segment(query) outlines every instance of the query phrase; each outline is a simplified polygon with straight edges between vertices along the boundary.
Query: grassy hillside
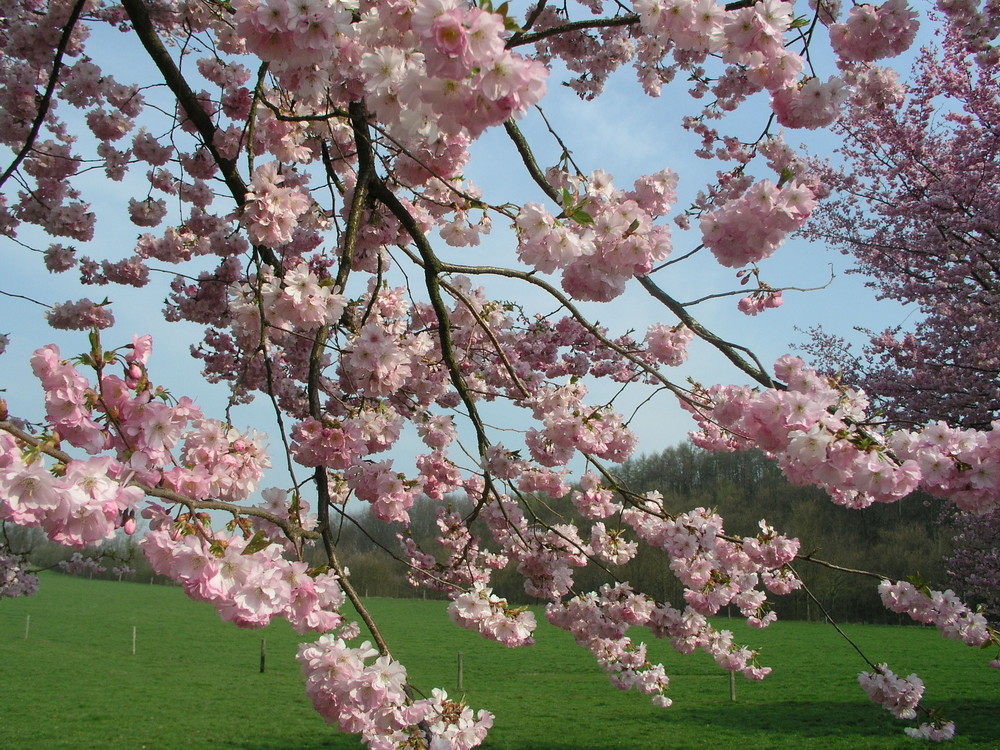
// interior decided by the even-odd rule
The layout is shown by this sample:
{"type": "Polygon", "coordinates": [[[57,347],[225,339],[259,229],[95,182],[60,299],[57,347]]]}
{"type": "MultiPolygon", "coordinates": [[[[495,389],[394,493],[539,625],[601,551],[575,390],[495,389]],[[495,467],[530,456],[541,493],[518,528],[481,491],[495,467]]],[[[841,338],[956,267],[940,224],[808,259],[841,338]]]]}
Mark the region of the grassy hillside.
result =
{"type": "MultiPolygon", "coordinates": [[[[178,588],[85,580],[49,574],[35,598],[0,601],[0,656],[4,718],[0,734],[0,747],[49,749],[66,748],[239,748],[243,750],[358,748],[358,741],[327,726],[307,704],[294,654],[301,638],[282,622],[260,631],[241,630],[219,621],[210,606],[190,602],[178,588]],[[267,668],[260,674],[260,639],[266,639],[267,668]],[[133,625],[137,635],[135,656],[131,654],[133,625]]],[[[737,702],[729,702],[729,679],[708,658],[676,656],[664,643],[653,643],[652,654],[664,659],[672,679],[673,708],[656,710],[643,696],[613,690],[597,666],[567,635],[542,624],[534,647],[511,651],[450,625],[442,602],[372,599],[369,606],[385,625],[386,636],[419,688],[442,687],[456,697],[456,654],[463,652],[465,697],[473,707],[490,709],[498,716],[486,748],[556,750],[658,748],[914,748],[920,745],[902,735],[902,724],[866,700],[855,680],[864,663],[830,628],[816,623],[781,622],[760,633],[731,624],[748,643],[762,649],[762,661],[776,671],[760,684],[737,678],[737,702]]],[[[875,661],[886,661],[900,675],[917,670],[927,685],[926,704],[942,707],[960,728],[952,747],[1000,748],[1000,672],[985,667],[991,656],[942,639],[935,631],[918,627],[854,626],[847,631],[875,661]]]]}

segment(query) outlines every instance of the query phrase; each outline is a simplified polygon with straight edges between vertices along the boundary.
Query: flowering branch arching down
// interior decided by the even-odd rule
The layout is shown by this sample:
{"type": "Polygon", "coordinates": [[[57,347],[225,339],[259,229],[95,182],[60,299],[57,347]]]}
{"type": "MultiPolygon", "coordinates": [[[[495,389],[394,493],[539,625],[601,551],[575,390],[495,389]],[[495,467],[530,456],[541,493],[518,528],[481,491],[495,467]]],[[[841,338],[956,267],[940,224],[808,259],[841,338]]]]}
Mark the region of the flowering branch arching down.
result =
{"type": "MultiPolygon", "coordinates": [[[[810,353],[825,371],[839,371],[843,381],[864,389],[892,423],[908,426],[936,422],[988,431],[1000,412],[1000,360],[995,346],[1000,263],[997,248],[996,194],[1000,186],[1000,143],[995,126],[1000,110],[998,55],[991,42],[989,13],[964,4],[944,4],[940,44],[922,50],[910,84],[899,86],[894,96],[870,111],[849,110],[837,126],[845,136],[843,169],[828,169],[823,178],[835,193],[814,216],[808,233],[850,254],[879,296],[910,306],[909,331],[902,326],[867,332],[869,340],[860,359],[832,332],[815,331],[810,353]]],[[[998,603],[997,513],[984,506],[944,514],[955,529],[954,549],[947,562],[951,582],[963,594],[985,604],[995,617],[998,603]]],[[[998,468],[994,455],[969,463],[966,476],[973,485],[989,485],[998,468]]],[[[924,457],[923,472],[932,474],[945,464],[937,459],[955,450],[944,440],[937,454],[924,457]]]]}

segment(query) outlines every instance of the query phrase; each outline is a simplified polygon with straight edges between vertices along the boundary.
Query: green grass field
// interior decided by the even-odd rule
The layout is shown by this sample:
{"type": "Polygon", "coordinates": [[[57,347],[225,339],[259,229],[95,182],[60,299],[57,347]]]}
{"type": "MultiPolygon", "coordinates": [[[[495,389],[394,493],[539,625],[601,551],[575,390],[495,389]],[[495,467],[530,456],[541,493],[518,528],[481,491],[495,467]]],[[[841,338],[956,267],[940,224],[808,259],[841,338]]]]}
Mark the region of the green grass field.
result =
{"type": "MultiPolygon", "coordinates": [[[[305,697],[294,653],[301,638],[282,622],[260,631],[241,630],[219,621],[210,606],[190,602],[178,588],[86,580],[48,574],[35,598],[0,601],[0,747],[15,750],[114,748],[227,748],[270,750],[359,747],[356,738],[339,734],[314,713],[305,697]],[[259,673],[261,637],[267,640],[267,669],[259,673]],[[131,654],[133,625],[137,634],[136,655],[131,654]]],[[[762,661],[775,672],[760,684],[737,678],[737,702],[729,701],[729,679],[706,656],[677,656],[664,643],[652,642],[650,652],[664,660],[672,679],[673,708],[657,710],[641,695],[615,691],[591,658],[566,635],[542,623],[535,646],[511,651],[449,624],[442,602],[372,599],[369,607],[383,623],[387,638],[418,688],[442,687],[456,697],[457,653],[463,652],[465,698],[475,708],[488,708],[498,717],[485,748],[512,750],[615,750],[675,748],[816,748],[889,750],[922,746],[901,734],[904,724],[869,702],[855,682],[864,662],[829,626],[781,621],[765,631],[751,631],[731,621],[739,636],[762,651],[762,661]]],[[[919,627],[856,626],[845,629],[875,661],[885,661],[900,675],[917,670],[927,685],[925,704],[941,707],[960,732],[951,747],[1000,748],[1000,672],[985,666],[993,654],[972,650],[919,627]]]]}

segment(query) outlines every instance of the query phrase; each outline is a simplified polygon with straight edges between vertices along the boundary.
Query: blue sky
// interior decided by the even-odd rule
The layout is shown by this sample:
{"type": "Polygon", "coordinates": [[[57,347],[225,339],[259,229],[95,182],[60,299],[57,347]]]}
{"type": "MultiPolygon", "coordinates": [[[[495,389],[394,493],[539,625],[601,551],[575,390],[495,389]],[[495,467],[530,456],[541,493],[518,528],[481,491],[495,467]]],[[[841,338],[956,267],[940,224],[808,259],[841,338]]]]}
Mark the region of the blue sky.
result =
{"type": "MultiPolygon", "coordinates": [[[[643,96],[629,67],[614,75],[605,93],[594,102],[582,102],[560,85],[561,75],[553,74],[543,107],[553,125],[570,146],[575,160],[585,172],[600,168],[614,175],[617,187],[630,187],[635,177],[669,167],[681,175],[679,208],[687,205],[719,166],[693,157],[698,138],[679,128],[680,115],[695,108],[683,81],[676,82],[659,100],[643,96]]],[[[849,334],[855,325],[880,328],[905,322],[910,313],[890,304],[876,304],[858,277],[845,275],[847,260],[835,252],[794,238],[761,266],[763,279],[773,286],[817,287],[828,283],[832,267],[836,277],[822,291],[784,294],[785,306],[752,318],[736,312],[736,296],[698,306],[694,317],[724,338],[751,347],[768,366],[804,336],[794,331],[821,323],[832,332],[849,334]]],[[[36,254],[0,238],[4,261],[0,291],[30,296],[48,304],[86,296],[99,299],[106,295],[115,302],[117,325],[104,335],[105,345],[126,344],[134,333],[152,333],[156,342],[151,368],[154,381],[179,394],[194,396],[210,416],[221,417],[226,395],[224,388],[208,385],[198,376],[199,364],[188,355],[188,347],[199,339],[197,325],[164,323],[160,313],[171,274],[154,273],[151,285],[141,290],[114,288],[80,288],[73,273],[48,275],[36,254]]],[[[45,325],[40,307],[24,300],[0,296],[0,332],[12,335],[7,353],[0,357],[0,382],[13,413],[36,418],[41,414],[41,393],[26,364],[32,349],[55,341],[67,357],[86,348],[86,334],[54,332],[45,325]]],[[[502,129],[496,129],[475,146],[467,176],[483,188],[489,202],[544,200],[539,190],[528,179],[502,129]]],[[[86,178],[85,194],[100,217],[97,238],[80,252],[96,258],[120,259],[129,253],[140,231],[126,219],[129,184],[108,183],[97,170],[86,178]]],[[[669,395],[662,394],[644,406],[630,425],[640,435],[640,454],[658,451],[682,441],[694,424],[669,395]]],[[[635,328],[640,337],[650,323],[676,321],[633,281],[622,298],[609,305],[584,307],[616,334],[635,328]]],[[[708,257],[682,263],[656,280],[679,300],[738,288],[734,270],[721,268],[708,257]]],[[[708,346],[695,341],[688,365],[672,370],[678,383],[690,376],[704,383],[741,382],[741,375],[708,346]]],[[[513,234],[496,219],[493,232],[480,248],[442,251],[443,255],[458,262],[513,260],[513,234]]],[[[111,47],[120,63],[112,69],[121,82],[131,82],[130,74],[150,70],[138,50],[125,51],[128,40],[119,36],[111,47]]],[[[258,404],[233,412],[237,425],[277,434],[267,408],[260,399],[258,404]]],[[[556,154],[537,114],[524,118],[522,128],[536,147],[545,167],[556,154]]],[[[762,99],[733,122],[738,134],[750,138],[760,133],[766,101],[762,99]]],[[[792,145],[808,139],[812,152],[829,154],[837,140],[828,134],[792,132],[785,136],[792,145]]],[[[500,285],[495,293],[498,298],[515,298],[529,307],[535,301],[523,291],[500,285]]],[[[697,244],[696,232],[675,232],[675,256],[697,244]]],[[[619,405],[624,414],[646,399],[649,393],[639,388],[619,405]]],[[[401,462],[411,461],[416,441],[411,435],[401,447],[401,462]]],[[[43,249],[49,242],[27,231],[21,239],[43,249]]],[[[524,426],[520,418],[497,413],[496,418],[524,426]]],[[[594,402],[611,392],[595,388],[594,402]]],[[[553,305],[541,301],[539,310],[550,311],[553,305]]]]}

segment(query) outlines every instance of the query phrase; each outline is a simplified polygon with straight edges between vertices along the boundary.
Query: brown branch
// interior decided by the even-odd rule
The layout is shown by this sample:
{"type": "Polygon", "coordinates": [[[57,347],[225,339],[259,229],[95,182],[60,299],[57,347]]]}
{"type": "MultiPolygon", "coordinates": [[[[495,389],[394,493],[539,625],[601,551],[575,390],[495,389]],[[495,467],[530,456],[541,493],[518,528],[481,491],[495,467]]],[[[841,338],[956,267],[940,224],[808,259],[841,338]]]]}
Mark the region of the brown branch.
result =
{"type": "Polygon", "coordinates": [[[480,455],[484,460],[489,445],[484,426],[471,394],[457,365],[449,329],[449,314],[440,293],[441,285],[439,274],[445,272],[445,266],[435,254],[426,237],[413,217],[392,191],[381,180],[375,179],[371,185],[372,195],[387,207],[407,231],[416,246],[421,258],[429,299],[438,321],[438,337],[444,363],[448,370],[453,384],[466,407],[476,432],[480,455]]]}
{"type": "Polygon", "coordinates": [[[330,533],[329,514],[331,499],[329,488],[329,480],[325,467],[319,465],[315,470],[314,477],[316,482],[319,505],[318,510],[321,536],[329,563],[340,580],[340,584],[348,598],[363,621],[373,638],[381,655],[392,655],[378,625],[362,601],[340,562],[330,533]]]}
{"type": "MultiPolygon", "coordinates": [[[[829,624],[833,626],[838,633],[859,655],[871,668],[880,673],[882,670],[870,660],[860,648],[840,627],[830,614],[819,598],[815,596],[809,588],[802,581],[801,585],[803,590],[810,599],[817,605],[829,624]]],[[[788,568],[796,577],[801,582],[802,580],[795,570],[788,564],[788,568]]]]}
{"type": "Polygon", "coordinates": [[[51,309],[52,306],[27,296],[8,292],[0,289],[0,295],[12,298],[20,299],[31,302],[42,307],[49,309],[51,309]]]}
{"type": "Polygon", "coordinates": [[[371,183],[372,197],[384,204],[403,226],[416,246],[420,257],[416,258],[411,254],[407,253],[424,270],[425,284],[430,302],[438,322],[438,339],[441,350],[441,358],[448,371],[450,379],[465,407],[476,434],[478,451],[482,467],[484,484],[481,497],[465,523],[470,524],[477,516],[490,495],[498,496],[487,461],[490,444],[482,418],[456,360],[450,332],[449,314],[440,293],[443,283],[439,276],[448,272],[445,265],[434,252],[426,236],[412,215],[393,192],[379,179],[373,179],[371,183]]]}
{"type": "MultiPolygon", "coordinates": [[[[623,26],[628,26],[636,24],[641,20],[639,14],[629,14],[612,18],[592,19],[580,21],[572,21],[534,33],[516,32],[507,42],[504,48],[508,49],[537,42],[549,37],[565,33],[590,29],[599,29],[623,26]]],[[[737,0],[725,5],[726,11],[736,10],[756,4],[757,0],[737,0]]],[[[533,23],[539,12],[540,7],[528,21],[533,23]]]]}
{"type": "Polygon", "coordinates": [[[352,263],[364,211],[368,202],[369,188],[375,174],[374,153],[367,124],[367,114],[363,102],[353,102],[349,105],[350,119],[355,138],[356,152],[358,160],[358,172],[346,225],[342,252],[336,280],[336,289],[342,292],[346,286],[352,263]]]}
{"type": "Polygon", "coordinates": [[[531,10],[526,18],[523,28],[521,29],[521,33],[527,32],[534,24],[538,17],[544,9],[547,3],[547,0],[539,0],[535,6],[531,10]]]}
{"type": "MultiPolygon", "coordinates": [[[[160,39],[152,23],[144,0],[122,0],[122,4],[141,42],[176,98],[178,103],[198,132],[204,144],[210,151],[237,206],[241,208],[246,204],[249,188],[237,169],[235,159],[228,159],[221,154],[213,141],[217,129],[196,95],[190,87],[160,39]]],[[[266,262],[276,270],[283,267],[272,249],[265,246],[254,246],[266,262]]]]}
{"type": "Polygon", "coordinates": [[[27,138],[12,162],[0,177],[0,188],[15,171],[32,148],[47,114],[58,78],[58,74],[62,66],[62,59],[71,37],[72,33],[85,5],[88,0],[78,0],[73,7],[57,46],[52,68],[45,90],[38,104],[38,110],[27,138]]]}
{"type": "Polygon", "coordinates": [[[548,181],[538,165],[527,141],[513,120],[504,121],[505,130],[517,149],[529,174],[535,182],[555,203],[562,205],[561,196],[548,181]]]}
{"type": "Polygon", "coordinates": [[[334,119],[343,119],[349,117],[349,113],[339,109],[335,108],[331,111],[321,114],[299,115],[288,115],[281,112],[280,108],[269,100],[262,94],[259,100],[273,115],[277,120],[285,122],[306,122],[310,123],[319,122],[324,122],[334,119]]]}
{"type": "Polygon", "coordinates": [[[773,380],[750,350],[745,347],[725,341],[703,326],[689,314],[683,306],[664,291],[647,276],[636,277],[650,295],[663,304],[700,338],[713,346],[741,370],[766,388],[786,389],[784,384],[773,380]],[[742,351],[753,359],[753,365],[738,352],[742,351]]]}
{"type": "MultiPolygon", "coordinates": [[[[517,279],[538,287],[555,299],[583,327],[598,341],[604,346],[625,358],[679,398],[689,403],[693,403],[688,391],[671,382],[656,369],[627,349],[607,338],[587,317],[583,315],[569,297],[533,273],[499,266],[471,266],[441,263],[442,273],[473,275],[493,275],[517,279]]],[[[420,259],[414,259],[418,264],[420,259]]]]}
{"type": "Polygon", "coordinates": [[[816,564],[829,569],[852,574],[876,578],[880,580],[894,580],[892,577],[875,572],[845,567],[823,560],[813,557],[814,552],[804,555],[796,555],[796,559],[805,561],[816,564]]]}
{"type": "Polygon", "coordinates": [[[522,381],[515,371],[507,355],[495,334],[469,299],[453,285],[442,282],[442,286],[451,294],[461,301],[493,344],[496,353],[512,381],[520,392],[523,398],[528,398],[529,394],[522,381]]]}
{"type": "MultiPolygon", "coordinates": [[[[332,538],[329,517],[329,510],[332,501],[329,489],[329,478],[325,467],[319,466],[315,468],[314,477],[317,486],[318,504],[319,536],[322,540],[328,561],[340,580],[340,584],[348,598],[363,621],[382,655],[392,655],[378,625],[365,606],[342,566],[337,555],[335,545],[332,538]]],[[[313,402],[314,384],[313,367],[311,362],[310,371],[310,401],[313,402]]],[[[314,351],[322,348],[317,346],[314,351]]]]}
{"type": "Polygon", "coordinates": [[[631,25],[640,22],[640,16],[636,14],[631,14],[614,18],[594,19],[570,22],[534,33],[518,33],[513,35],[505,45],[506,49],[511,49],[515,47],[534,43],[546,38],[560,34],[596,28],[606,28],[631,25]]]}
{"type": "Polygon", "coordinates": [[[774,287],[763,285],[756,288],[746,288],[711,294],[687,302],[679,303],[682,307],[689,307],[697,305],[710,300],[756,293],[793,291],[805,293],[819,291],[826,289],[831,285],[835,277],[831,264],[830,273],[830,279],[824,285],[810,288],[806,288],[790,286],[782,287],[774,287]]]}
{"type": "MultiPolygon", "coordinates": [[[[342,588],[370,632],[381,654],[390,656],[390,650],[377,624],[361,600],[339,561],[333,540],[329,512],[332,500],[329,489],[329,479],[325,466],[317,466],[313,474],[317,489],[319,533],[328,560],[338,577],[342,588]]],[[[311,416],[318,421],[322,419],[322,411],[319,399],[322,357],[329,334],[329,327],[323,324],[317,332],[309,358],[308,397],[311,416]]]]}

